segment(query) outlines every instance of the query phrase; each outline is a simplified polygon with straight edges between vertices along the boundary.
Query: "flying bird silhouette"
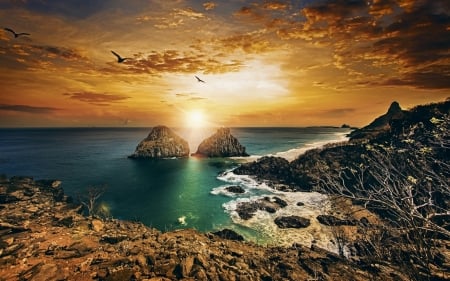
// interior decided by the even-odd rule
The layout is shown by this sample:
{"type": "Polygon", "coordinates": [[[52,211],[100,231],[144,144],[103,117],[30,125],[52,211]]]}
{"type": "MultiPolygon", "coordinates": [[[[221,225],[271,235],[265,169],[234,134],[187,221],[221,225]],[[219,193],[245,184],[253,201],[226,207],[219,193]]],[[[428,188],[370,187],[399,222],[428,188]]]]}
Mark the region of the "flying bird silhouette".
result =
{"type": "Polygon", "coordinates": [[[16,38],[20,36],[28,36],[31,34],[27,33],[17,33],[13,30],[10,28],[4,28],[5,31],[11,32],[14,36],[16,38]]]}
{"type": "Polygon", "coordinates": [[[198,82],[205,83],[207,83],[205,81],[196,76],[194,77],[196,78],[198,82]]]}
{"type": "Polygon", "coordinates": [[[124,58],[120,56],[120,55],[115,52],[111,50],[111,53],[115,55],[117,58],[118,63],[121,63],[128,59],[131,59],[129,58],[124,57],[126,58],[124,58]]]}

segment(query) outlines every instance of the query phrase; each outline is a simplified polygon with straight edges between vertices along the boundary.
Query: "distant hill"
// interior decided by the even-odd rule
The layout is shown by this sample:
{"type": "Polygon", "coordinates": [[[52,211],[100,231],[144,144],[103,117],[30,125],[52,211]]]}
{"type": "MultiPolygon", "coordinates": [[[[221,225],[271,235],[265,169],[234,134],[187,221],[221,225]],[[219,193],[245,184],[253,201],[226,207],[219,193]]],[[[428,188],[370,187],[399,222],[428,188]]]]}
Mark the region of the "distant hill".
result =
{"type": "Polygon", "coordinates": [[[368,125],[360,129],[354,131],[348,136],[352,139],[361,139],[365,138],[374,137],[380,133],[390,130],[392,121],[393,122],[396,120],[404,118],[408,111],[402,110],[398,102],[394,101],[390,106],[388,110],[385,114],[380,116],[368,125]]]}

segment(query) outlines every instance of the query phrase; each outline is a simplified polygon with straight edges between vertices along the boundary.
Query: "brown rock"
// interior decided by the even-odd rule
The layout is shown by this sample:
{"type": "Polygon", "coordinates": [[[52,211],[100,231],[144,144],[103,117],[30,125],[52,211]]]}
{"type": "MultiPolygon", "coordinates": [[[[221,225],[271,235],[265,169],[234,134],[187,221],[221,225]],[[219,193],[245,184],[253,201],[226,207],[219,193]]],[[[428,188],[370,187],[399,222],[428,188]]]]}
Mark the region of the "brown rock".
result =
{"type": "Polygon", "coordinates": [[[194,264],[194,258],[193,256],[189,256],[182,260],[181,264],[182,272],[182,276],[184,277],[188,277],[191,271],[194,264]]]}
{"type": "Polygon", "coordinates": [[[95,219],[93,221],[92,219],[91,225],[92,229],[96,232],[100,232],[102,231],[104,227],[104,223],[101,220],[95,219]]]}

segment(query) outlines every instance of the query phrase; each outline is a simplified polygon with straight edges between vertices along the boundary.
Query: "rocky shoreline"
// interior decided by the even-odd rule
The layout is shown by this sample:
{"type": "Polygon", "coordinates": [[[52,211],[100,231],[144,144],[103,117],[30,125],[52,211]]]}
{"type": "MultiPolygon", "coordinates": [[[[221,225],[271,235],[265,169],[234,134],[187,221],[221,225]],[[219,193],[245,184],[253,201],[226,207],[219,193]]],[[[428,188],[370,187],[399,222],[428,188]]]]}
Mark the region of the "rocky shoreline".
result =
{"type": "MultiPolygon", "coordinates": [[[[225,230],[214,233],[203,233],[190,229],[168,232],[164,232],[145,226],[141,223],[101,218],[83,215],[81,206],[64,194],[59,181],[37,181],[27,177],[2,177],[0,181],[0,280],[181,280],[320,280],[368,280],[372,273],[360,265],[314,246],[307,248],[296,244],[291,247],[266,247],[249,242],[242,241],[241,237],[232,231],[225,230]]],[[[402,275],[386,265],[381,268],[377,275],[382,280],[402,280],[402,275]]]]}

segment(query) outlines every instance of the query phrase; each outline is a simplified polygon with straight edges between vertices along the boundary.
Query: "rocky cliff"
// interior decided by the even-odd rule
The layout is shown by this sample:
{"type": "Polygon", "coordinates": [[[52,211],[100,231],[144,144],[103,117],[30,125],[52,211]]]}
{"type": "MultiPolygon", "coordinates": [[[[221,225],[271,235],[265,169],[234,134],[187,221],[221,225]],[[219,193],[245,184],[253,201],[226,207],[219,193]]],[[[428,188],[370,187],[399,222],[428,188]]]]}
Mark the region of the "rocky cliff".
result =
{"type": "Polygon", "coordinates": [[[355,130],[349,135],[351,139],[359,139],[373,137],[377,136],[379,134],[390,130],[392,123],[400,119],[404,118],[407,113],[407,111],[402,110],[398,102],[394,101],[390,106],[388,110],[385,114],[380,116],[368,125],[360,129],[355,130]]]}
{"type": "Polygon", "coordinates": [[[188,142],[177,135],[170,129],[165,126],[158,126],[154,127],[147,137],[138,144],[134,153],[128,157],[133,158],[160,158],[183,157],[189,157],[189,147],[188,142]]]}
{"type": "MultiPolygon", "coordinates": [[[[19,177],[0,177],[0,280],[16,281],[21,280],[47,281],[66,280],[118,280],[122,281],[135,280],[160,281],[183,280],[215,281],[224,280],[261,280],[265,281],[282,280],[353,280],[358,281],[371,279],[371,274],[363,266],[344,259],[336,255],[313,246],[309,248],[298,245],[286,248],[278,247],[266,247],[249,242],[241,241],[242,237],[229,230],[206,234],[190,229],[163,233],[140,223],[94,217],[82,216],[79,205],[71,203],[71,199],[63,194],[59,181],[35,181],[31,178],[19,177]]],[[[377,280],[406,280],[401,278],[401,274],[394,271],[385,264],[377,270],[377,280]]]]}
{"type": "Polygon", "coordinates": [[[245,152],[245,147],[241,145],[237,139],[232,135],[229,128],[219,128],[215,134],[201,142],[197,150],[198,151],[192,155],[198,156],[213,157],[221,157],[244,156],[250,156],[245,152]]]}

